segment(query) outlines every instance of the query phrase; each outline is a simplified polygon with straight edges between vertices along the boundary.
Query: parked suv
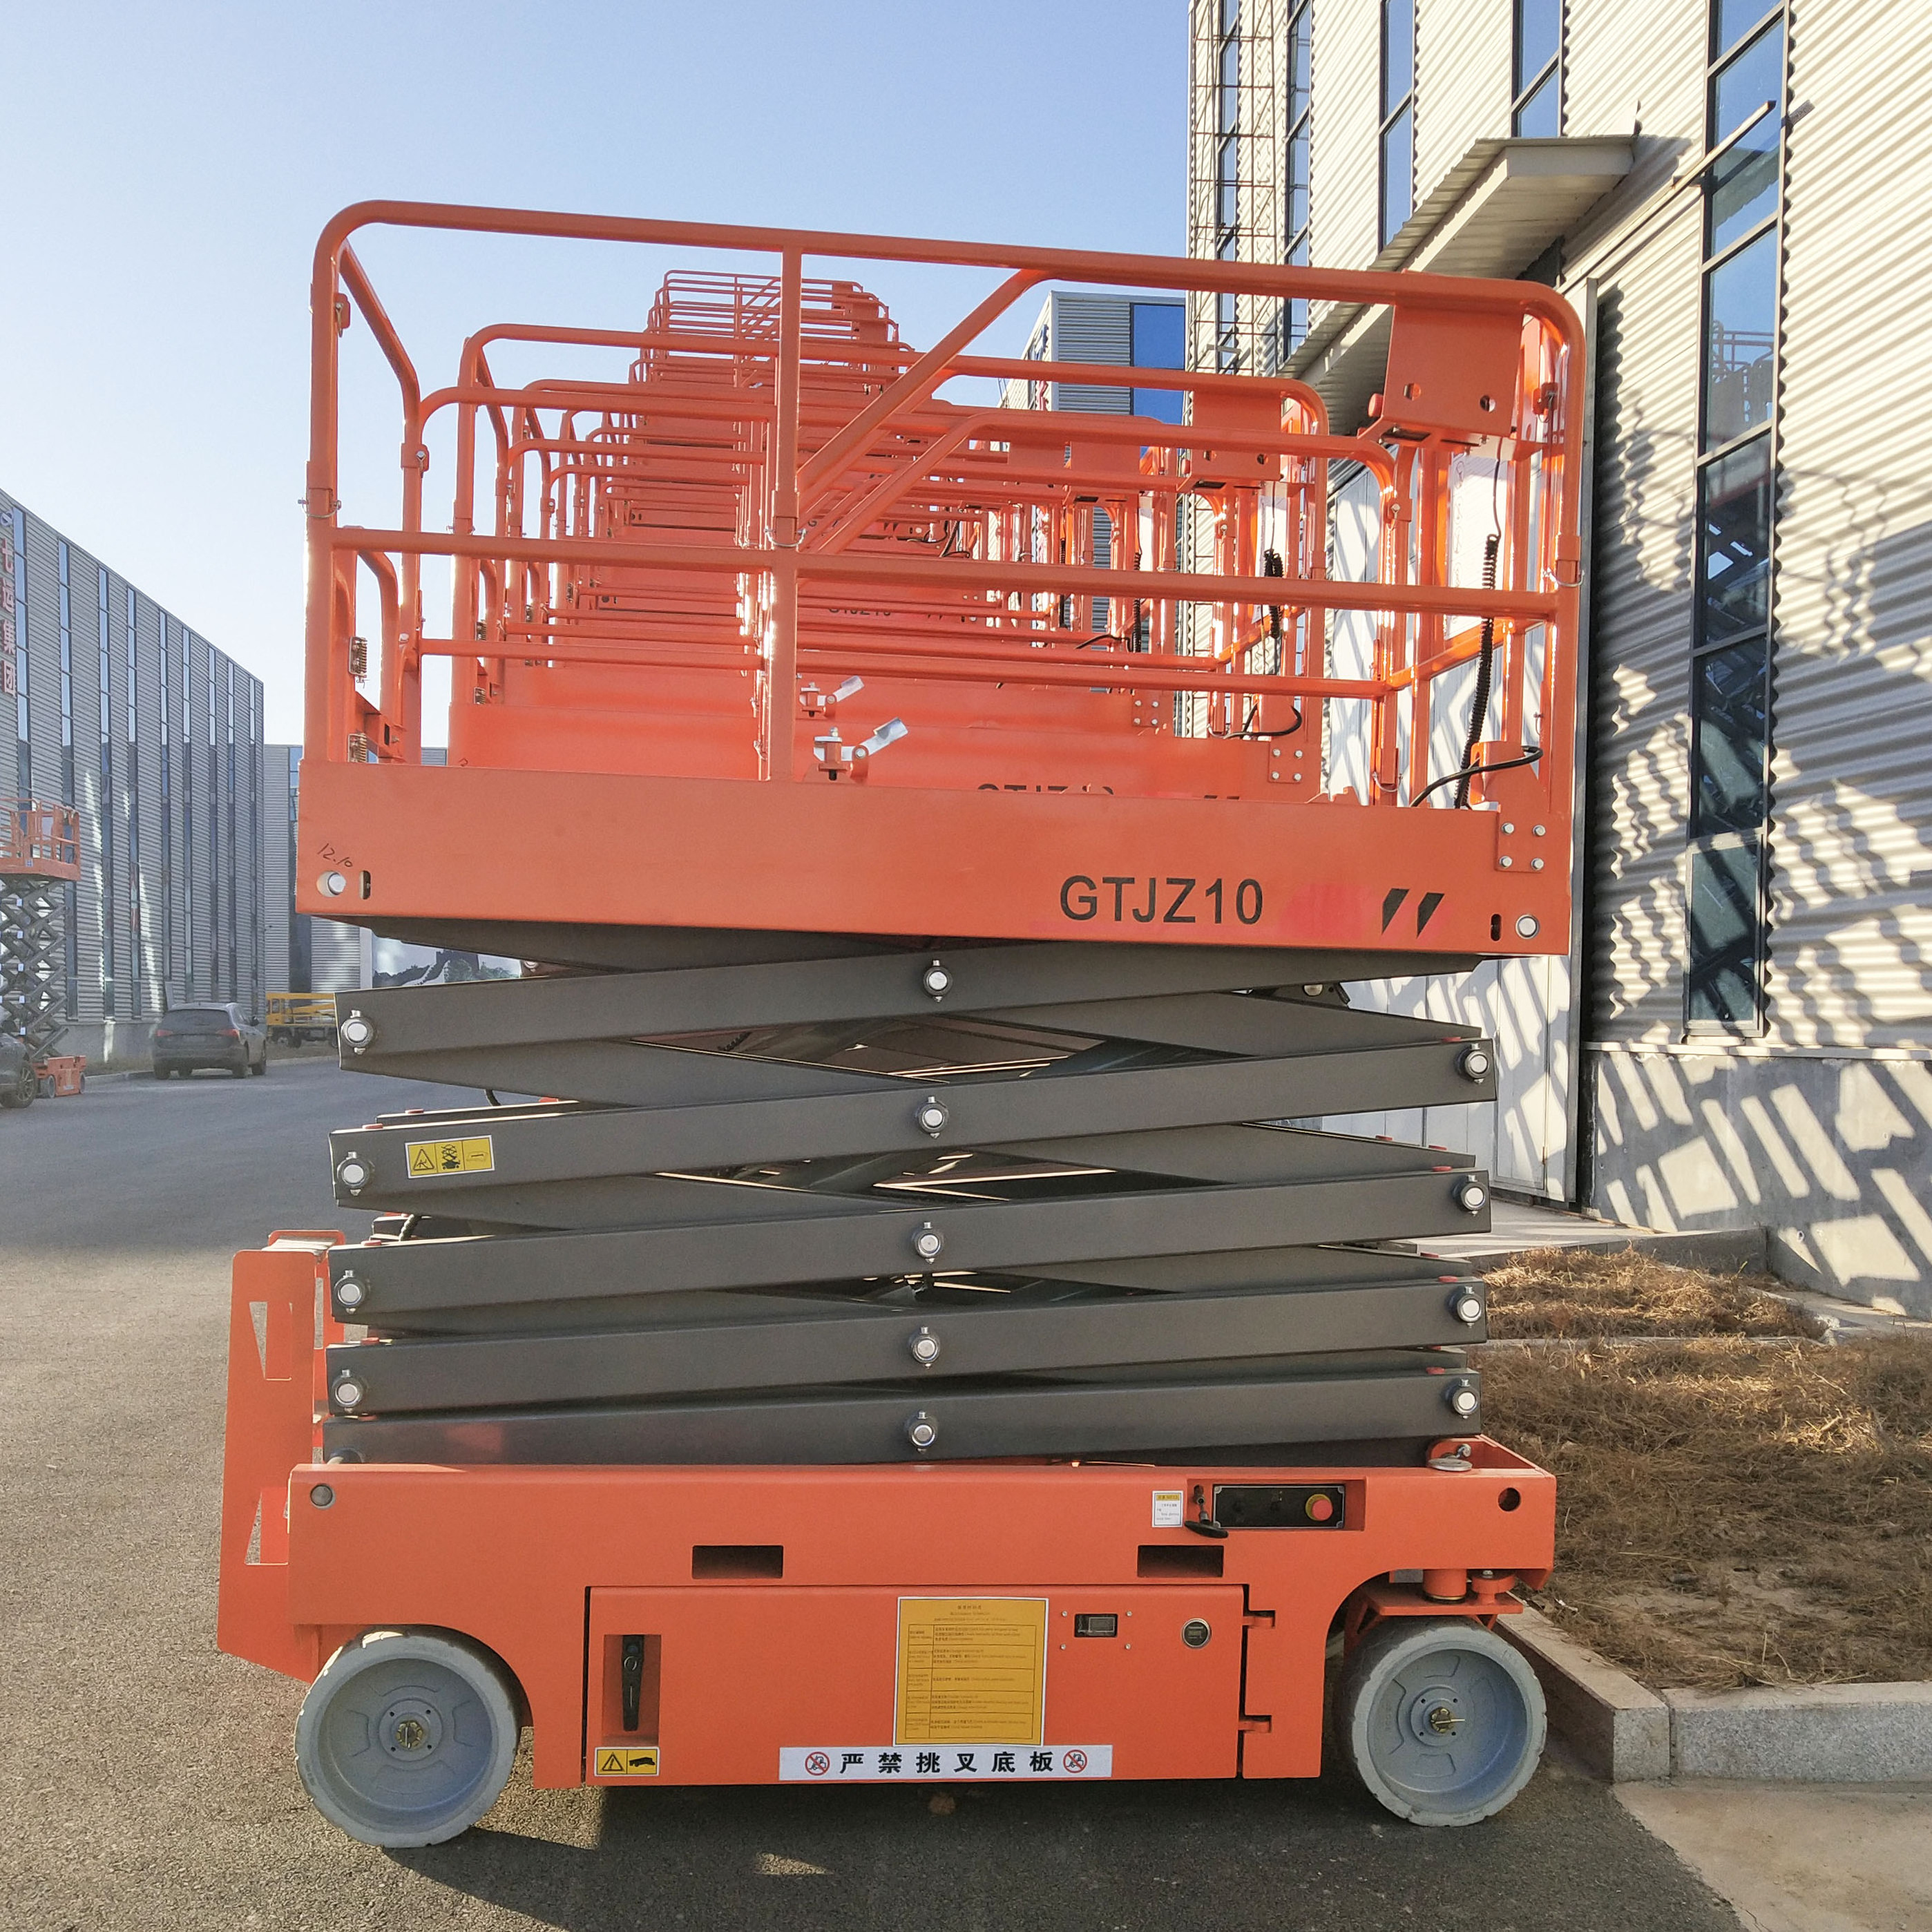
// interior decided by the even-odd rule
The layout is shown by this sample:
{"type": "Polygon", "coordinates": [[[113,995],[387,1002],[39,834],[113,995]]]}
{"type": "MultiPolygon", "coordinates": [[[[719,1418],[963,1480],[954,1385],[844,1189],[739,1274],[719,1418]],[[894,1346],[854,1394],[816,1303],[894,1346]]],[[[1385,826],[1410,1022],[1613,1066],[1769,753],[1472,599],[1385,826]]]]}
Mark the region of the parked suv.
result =
{"type": "Polygon", "coordinates": [[[162,1079],[176,1072],[185,1076],[201,1067],[226,1070],[235,1076],[265,1075],[267,1070],[267,1036],[264,1029],[244,1018],[237,1006],[208,1004],[171,1008],[154,1026],[151,1052],[153,1076],[162,1079]]]}
{"type": "Polygon", "coordinates": [[[16,1035],[0,1032],[0,1107],[25,1108],[31,1104],[38,1091],[38,1083],[31,1054],[25,1041],[16,1035]]]}

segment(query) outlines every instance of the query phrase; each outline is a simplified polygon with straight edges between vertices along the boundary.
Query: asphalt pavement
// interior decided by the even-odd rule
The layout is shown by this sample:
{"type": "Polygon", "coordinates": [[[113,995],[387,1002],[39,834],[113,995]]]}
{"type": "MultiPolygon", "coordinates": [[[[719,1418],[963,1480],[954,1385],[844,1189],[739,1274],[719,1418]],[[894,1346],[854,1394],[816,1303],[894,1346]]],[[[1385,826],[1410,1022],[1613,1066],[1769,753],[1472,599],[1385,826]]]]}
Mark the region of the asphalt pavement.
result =
{"type": "Polygon", "coordinates": [[[524,1766],[481,1828],[442,1848],[388,1854],[349,1841],[311,1810],[295,1773],[290,1737],[303,1688],[217,1652],[213,1633],[229,1256],[279,1227],[367,1227],[332,1202],[325,1132],[403,1106],[450,1104],[446,1093],[299,1061],[276,1063],[267,1079],[114,1082],[0,1119],[0,1927],[32,1932],[142,1928],[555,1928],[581,1932],[666,1928],[1048,1928],[1064,1932],[1736,1932],[1736,1917],[1599,1784],[1552,1762],[1502,1816],[1462,1832],[1424,1831],[1396,1822],[1336,1775],[1312,1784],[1165,1784],[956,1789],[950,1810],[918,1792],[758,1790],[532,1792],[524,1766]]]}

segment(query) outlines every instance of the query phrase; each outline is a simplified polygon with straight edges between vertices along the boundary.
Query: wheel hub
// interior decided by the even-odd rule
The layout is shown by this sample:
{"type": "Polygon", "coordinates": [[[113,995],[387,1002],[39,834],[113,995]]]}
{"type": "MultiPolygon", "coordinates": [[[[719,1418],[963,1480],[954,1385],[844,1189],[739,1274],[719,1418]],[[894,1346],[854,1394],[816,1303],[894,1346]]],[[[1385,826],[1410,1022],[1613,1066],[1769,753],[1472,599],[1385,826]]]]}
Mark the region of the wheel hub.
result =
{"type": "Polygon", "coordinates": [[[1425,1687],[1410,1699],[1406,1714],[1406,1727],[1412,1737],[1425,1745],[1440,1749],[1453,1744],[1468,1720],[1460,1696],[1448,1685],[1437,1684],[1425,1687]]]}
{"type": "Polygon", "coordinates": [[[442,1742],[444,1726],[440,1713],[433,1704],[422,1697],[406,1696],[396,1700],[386,1708],[378,1724],[378,1735],[383,1750],[392,1757],[408,1762],[422,1761],[432,1754],[442,1742]]]}

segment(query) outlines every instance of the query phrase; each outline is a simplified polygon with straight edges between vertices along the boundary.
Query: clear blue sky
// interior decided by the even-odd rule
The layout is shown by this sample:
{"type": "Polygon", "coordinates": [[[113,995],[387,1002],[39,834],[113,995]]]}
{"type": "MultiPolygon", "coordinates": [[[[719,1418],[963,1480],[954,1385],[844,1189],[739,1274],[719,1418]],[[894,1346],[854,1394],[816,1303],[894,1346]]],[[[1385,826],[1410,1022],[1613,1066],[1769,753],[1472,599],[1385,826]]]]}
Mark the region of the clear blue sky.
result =
{"type": "MultiPolygon", "coordinates": [[[[265,679],[271,738],[298,737],[308,260],[321,223],[346,202],[388,196],[1169,253],[1184,249],[1186,25],[1183,0],[976,0],[976,4],[707,4],[331,0],[331,4],[80,4],[11,5],[0,28],[8,98],[0,134],[0,483],[265,679]]],[[[613,250],[570,272],[549,245],[420,244],[382,236],[358,246],[429,378],[441,377],[461,332],[484,320],[638,320],[664,263],[620,263],[613,250]]],[[[374,378],[345,407],[381,463],[344,473],[350,520],[386,520],[396,434],[374,378]]],[[[881,287],[913,340],[928,340],[977,290],[970,280],[927,274],[881,287]]]]}

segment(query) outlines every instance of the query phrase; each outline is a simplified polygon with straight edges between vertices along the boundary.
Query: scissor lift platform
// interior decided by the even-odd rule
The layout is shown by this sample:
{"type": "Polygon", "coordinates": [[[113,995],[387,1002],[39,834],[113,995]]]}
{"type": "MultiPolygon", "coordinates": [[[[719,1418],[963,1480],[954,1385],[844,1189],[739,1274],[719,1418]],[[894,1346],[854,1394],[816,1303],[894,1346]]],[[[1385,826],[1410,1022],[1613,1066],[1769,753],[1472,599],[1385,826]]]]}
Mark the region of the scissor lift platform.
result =
{"type": "Polygon", "coordinates": [[[1467,1822],[1504,1804],[1534,1768],[1543,1720],[1534,1678],[1491,1627],[1551,1562],[1552,1481],[1480,1433],[1484,1286],[1427,1256],[1429,1238],[1486,1226],[1488,1176],[1447,1149],[1329,1130],[1334,1118],[1492,1100],[1496,1050],[1474,1028],[1351,1006],[1345,986],[1565,949],[1570,923],[1582,374],[1575,317],[1540,287],[377,203],[338,217],[318,247],[301,908],[407,940],[523,960],[516,980],[341,996],[344,1065],[478,1091],[475,1106],[384,1115],[331,1137],[338,1202],[376,1215],[367,1239],[292,1236],[238,1260],[223,1556],[224,1646],[312,1681],[297,1756],[312,1795],[348,1831],[391,1845],[452,1836],[495,1798],[526,1720],[540,1784],[1312,1774],[1331,1639],[1345,1654],[1334,1710],[1346,1756],[1384,1804],[1423,1822],[1467,1822]],[[1022,406],[1105,370],[975,354],[982,330],[1048,277],[1244,300],[1340,299],[1393,308],[1388,378],[1365,430],[1336,436],[1313,391],[1255,372],[1137,371],[1185,398],[1184,422],[1022,406]],[[641,328],[491,323],[468,338],[449,386],[426,392],[348,239],[368,224],[736,250],[745,273],[673,272],[641,328]],[[362,320],[400,385],[403,487],[389,524],[344,523],[335,443],[343,332],[362,320]],[[993,291],[929,350],[902,344],[883,303],[824,260],[984,270],[993,291]],[[444,657],[453,680],[447,763],[423,759],[423,664],[444,657]],[[628,357],[621,380],[497,372],[557,348],[628,357]],[[433,449],[454,456],[447,531],[424,508],[433,449]],[[428,618],[424,560],[452,574],[447,631],[428,618]]]}

